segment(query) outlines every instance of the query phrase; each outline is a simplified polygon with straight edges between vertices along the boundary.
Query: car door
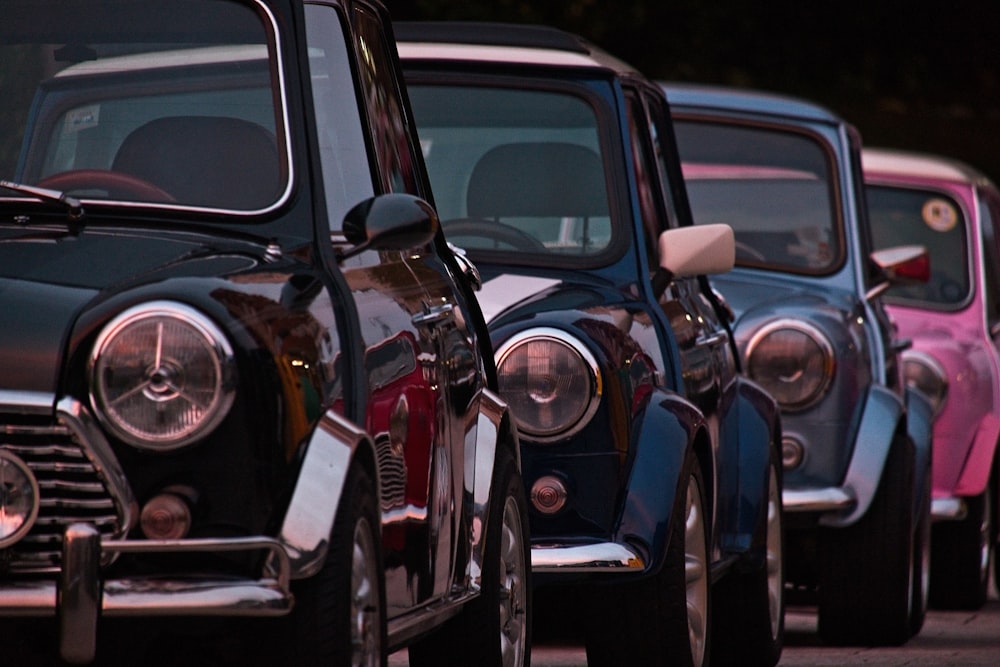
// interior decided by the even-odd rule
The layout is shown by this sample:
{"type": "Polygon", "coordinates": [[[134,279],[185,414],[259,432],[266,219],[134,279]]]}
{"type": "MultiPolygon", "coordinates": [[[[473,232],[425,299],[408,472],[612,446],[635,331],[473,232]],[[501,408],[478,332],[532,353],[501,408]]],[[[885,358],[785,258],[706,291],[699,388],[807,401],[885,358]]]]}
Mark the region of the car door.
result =
{"type": "MultiPolygon", "coordinates": [[[[340,268],[350,292],[364,349],[364,370],[368,383],[364,413],[365,427],[376,439],[380,478],[387,605],[390,618],[450,591],[464,503],[465,433],[474,426],[479,360],[452,274],[437,251],[437,243],[400,251],[367,250],[340,261],[340,268]]],[[[409,141],[407,110],[400,95],[399,76],[377,12],[360,3],[353,6],[351,17],[339,16],[335,8],[318,3],[307,5],[312,77],[324,184],[333,244],[345,243],[340,226],[347,209],[374,194],[401,192],[423,196],[418,157],[409,141]],[[350,20],[359,38],[353,49],[363,88],[365,129],[351,127],[347,119],[324,114],[323,101],[330,98],[332,82],[340,70],[333,61],[353,56],[329,41],[331,33],[339,31],[341,20],[350,20]],[[334,169],[336,152],[353,151],[378,165],[367,184],[334,169]]]]}

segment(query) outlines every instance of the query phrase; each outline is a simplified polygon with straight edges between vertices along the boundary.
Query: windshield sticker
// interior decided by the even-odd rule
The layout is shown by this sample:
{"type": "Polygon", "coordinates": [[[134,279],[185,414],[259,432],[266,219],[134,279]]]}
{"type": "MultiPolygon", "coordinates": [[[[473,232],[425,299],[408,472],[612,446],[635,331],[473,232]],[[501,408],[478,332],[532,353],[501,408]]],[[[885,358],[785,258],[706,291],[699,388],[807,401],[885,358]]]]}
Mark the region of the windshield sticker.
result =
{"type": "Polygon", "coordinates": [[[958,220],[958,213],[954,206],[949,202],[943,199],[937,198],[933,198],[926,201],[922,208],[922,217],[925,224],[932,229],[939,232],[947,232],[954,228],[958,220]]]}
{"type": "Polygon", "coordinates": [[[75,109],[67,113],[64,123],[64,134],[70,134],[97,126],[99,121],[100,106],[95,104],[75,109]]]}

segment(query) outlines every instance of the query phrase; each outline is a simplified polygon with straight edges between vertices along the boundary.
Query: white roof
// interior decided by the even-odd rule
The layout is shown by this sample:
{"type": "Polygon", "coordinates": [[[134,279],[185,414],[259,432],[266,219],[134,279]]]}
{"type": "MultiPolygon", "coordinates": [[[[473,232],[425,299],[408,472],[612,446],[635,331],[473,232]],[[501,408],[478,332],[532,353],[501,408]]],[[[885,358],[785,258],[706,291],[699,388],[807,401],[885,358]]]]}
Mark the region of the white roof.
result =
{"type": "Polygon", "coordinates": [[[863,169],[866,173],[873,172],[921,178],[966,182],[977,182],[985,178],[972,168],[958,161],[941,156],[893,149],[864,148],[862,152],[863,169]]]}
{"type": "Polygon", "coordinates": [[[457,44],[449,43],[407,42],[397,41],[397,47],[400,58],[413,60],[420,59],[542,65],[574,67],[604,67],[605,65],[587,54],[562,50],[514,46],[457,44]]]}

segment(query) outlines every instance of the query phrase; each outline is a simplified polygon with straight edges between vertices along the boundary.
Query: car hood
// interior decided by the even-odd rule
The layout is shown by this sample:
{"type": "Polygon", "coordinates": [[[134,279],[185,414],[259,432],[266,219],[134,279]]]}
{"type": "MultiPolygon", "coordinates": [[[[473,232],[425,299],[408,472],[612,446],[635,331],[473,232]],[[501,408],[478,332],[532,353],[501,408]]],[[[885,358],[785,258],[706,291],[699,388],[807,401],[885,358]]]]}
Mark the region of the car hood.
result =
{"type": "Polygon", "coordinates": [[[808,317],[810,313],[820,310],[827,311],[834,309],[846,313],[855,313],[859,308],[859,303],[853,294],[841,290],[811,285],[803,281],[766,279],[732,272],[721,276],[713,277],[711,282],[716,291],[721,294],[734,313],[737,328],[744,322],[757,319],[768,314],[797,315],[808,317]]]}
{"type": "Polygon", "coordinates": [[[77,235],[24,229],[20,230],[0,230],[0,391],[55,393],[69,335],[76,320],[89,303],[134,285],[176,275],[214,275],[234,269],[234,263],[253,264],[249,257],[209,255],[202,237],[199,243],[181,238],[88,232],[77,235]]]}

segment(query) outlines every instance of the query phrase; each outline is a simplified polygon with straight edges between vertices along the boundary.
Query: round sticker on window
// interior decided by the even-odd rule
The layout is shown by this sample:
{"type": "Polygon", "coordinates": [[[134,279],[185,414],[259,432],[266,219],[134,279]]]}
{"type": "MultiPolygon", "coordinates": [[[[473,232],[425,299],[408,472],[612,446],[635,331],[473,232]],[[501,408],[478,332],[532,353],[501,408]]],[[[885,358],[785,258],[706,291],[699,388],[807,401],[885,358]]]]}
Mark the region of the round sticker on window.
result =
{"type": "Polygon", "coordinates": [[[946,200],[938,198],[934,198],[926,201],[922,208],[922,215],[924,223],[935,231],[944,232],[951,230],[956,224],[958,220],[958,213],[955,207],[951,203],[946,200]]]}

